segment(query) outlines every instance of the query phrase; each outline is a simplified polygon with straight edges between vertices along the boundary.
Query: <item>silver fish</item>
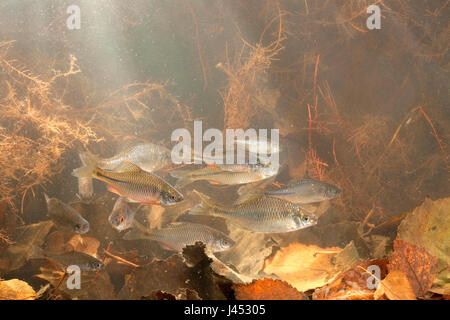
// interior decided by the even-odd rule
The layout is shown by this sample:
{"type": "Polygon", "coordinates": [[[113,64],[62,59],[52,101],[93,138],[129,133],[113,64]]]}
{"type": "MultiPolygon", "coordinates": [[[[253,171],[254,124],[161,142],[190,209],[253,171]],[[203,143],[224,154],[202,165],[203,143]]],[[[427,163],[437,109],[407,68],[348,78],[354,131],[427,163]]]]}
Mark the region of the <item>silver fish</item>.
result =
{"type": "Polygon", "coordinates": [[[251,153],[259,153],[263,152],[268,154],[279,153],[281,152],[281,149],[279,145],[268,141],[256,139],[239,139],[239,138],[235,140],[236,145],[240,148],[242,148],[251,153]]]}
{"type": "Polygon", "coordinates": [[[167,166],[171,163],[171,151],[163,146],[151,143],[141,143],[127,148],[115,156],[105,159],[96,159],[97,161],[96,165],[102,169],[107,170],[114,170],[127,160],[135,164],[145,171],[151,172],[159,170],[167,166]]]}
{"type": "Polygon", "coordinates": [[[112,227],[120,231],[125,230],[131,227],[133,223],[136,211],[131,208],[128,201],[124,197],[119,197],[116,201],[108,220],[112,227]]]}
{"type": "Polygon", "coordinates": [[[92,177],[102,181],[108,184],[108,190],[121,196],[137,202],[151,204],[170,205],[183,200],[183,195],[164,180],[158,176],[141,168],[128,160],[124,160],[114,171],[100,168],[96,164],[95,160],[90,158],[88,155],[84,155],[86,166],[73,170],[72,175],[79,177],[92,177]]]}
{"type": "Polygon", "coordinates": [[[100,260],[90,255],[81,252],[75,251],[61,254],[44,254],[41,258],[47,258],[58,262],[66,267],[71,265],[75,265],[79,267],[81,271],[85,271],[90,272],[97,271],[103,269],[104,263],[100,260]]]}
{"type": "Polygon", "coordinates": [[[160,242],[167,249],[181,252],[186,245],[192,245],[199,241],[204,243],[208,251],[214,252],[218,252],[230,249],[235,243],[233,240],[221,232],[205,225],[187,222],[178,222],[172,223],[161,229],[147,229],[136,221],[134,223],[134,228],[128,233],[124,237],[125,240],[132,240],[141,239],[154,240],[160,242]]]}
{"type": "Polygon", "coordinates": [[[242,195],[241,200],[247,197],[257,193],[282,199],[296,203],[305,204],[313,203],[333,199],[339,195],[341,191],[338,187],[332,184],[322,181],[311,179],[301,179],[280,188],[271,190],[255,189],[250,190],[245,196],[245,187],[238,192],[242,195]]]}
{"type": "Polygon", "coordinates": [[[193,171],[185,170],[180,170],[171,172],[170,175],[178,179],[176,186],[182,187],[195,181],[202,180],[206,180],[214,184],[232,185],[243,184],[264,180],[276,174],[279,170],[270,168],[257,168],[246,171],[237,171],[227,170],[225,171],[220,168],[210,167],[207,167],[193,171]]]}
{"type": "Polygon", "coordinates": [[[285,200],[267,196],[257,195],[242,202],[230,206],[226,206],[215,204],[210,198],[203,194],[196,191],[202,201],[200,204],[190,210],[189,213],[203,215],[207,214],[222,217],[241,226],[242,227],[255,232],[271,233],[286,232],[294,231],[312,226],[317,223],[317,219],[315,215],[299,205],[285,200]]]}
{"type": "Polygon", "coordinates": [[[55,198],[50,198],[44,193],[47,205],[48,213],[50,217],[57,227],[63,230],[68,231],[72,231],[79,234],[83,234],[89,232],[89,222],[80,215],[80,213],[70,206],[55,198]]]}

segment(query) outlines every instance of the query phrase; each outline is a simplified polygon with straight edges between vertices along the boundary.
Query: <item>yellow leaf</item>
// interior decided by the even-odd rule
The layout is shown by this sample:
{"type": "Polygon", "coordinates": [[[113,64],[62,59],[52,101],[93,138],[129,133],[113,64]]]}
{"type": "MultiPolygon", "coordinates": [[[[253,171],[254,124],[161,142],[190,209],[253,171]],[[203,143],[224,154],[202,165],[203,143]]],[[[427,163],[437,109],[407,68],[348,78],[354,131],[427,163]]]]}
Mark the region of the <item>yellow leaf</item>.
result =
{"type": "Polygon", "coordinates": [[[293,243],[277,252],[274,257],[266,260],[263,271],[268,274],[274,274],[291,284],[293,287],[302,292],[322,286],[330,282],[339,274],[358,261],[357,253],[352,242],[344,249],[336,247],[323,248],[313,245],[305,245],[298,243],[293,243]]]}
{"type": "Polygon", "coordinates": [[[375,299],[378,299],[384,295],[391,300],[417,300],[412,287],[406,275],[402,272],[398,270],[394,270],[387,275],[386,278],[381,281],[379,286],[377,290],[375,291],[374,296],[375,299]]]}
{"type": "Polygon", "coordinates": [[[0,300],[33,300],[37,297],[36,293],[32,287],[27,283],[21,280],[17,279],[11,279],[13,280],[0,281],[0,300]]]}

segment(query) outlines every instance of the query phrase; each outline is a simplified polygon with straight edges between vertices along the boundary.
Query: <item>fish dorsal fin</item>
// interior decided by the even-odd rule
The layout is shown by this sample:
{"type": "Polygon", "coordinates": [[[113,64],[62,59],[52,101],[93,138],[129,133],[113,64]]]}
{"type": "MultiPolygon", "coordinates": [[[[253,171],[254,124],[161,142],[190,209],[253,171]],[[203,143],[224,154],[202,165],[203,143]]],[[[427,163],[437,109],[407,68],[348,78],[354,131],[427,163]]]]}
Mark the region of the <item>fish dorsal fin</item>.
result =
{"type": "Polygon", "coordinates": [[[142,169],[134,163],[129,160],[124,160],[114,171],[123,173],[127,173],[138,172],[142,171],[142,169]]]}
{"type": "Polygon", "coordinates": [[[251,192],[244,194],[239,197],[234,201],[234,205],[238,205],[254,200],[263,196],[263,191],[260,192],[258,189],[258,192],[251,192]]]}
{"type": "Polygon", "coordinates": [[[202,201],[203,202],[210,206],[212,206],[214,205],[210,197],[194,189],[193,191],[202,201]]]}
{"type": "Polygon", "coordinates": [[[183,225],[187,225],[189,223],[185,222],[178,221],[176,222],[172,222],[166,225],[165,228],[174,228],[179,227],[183,225]]]}

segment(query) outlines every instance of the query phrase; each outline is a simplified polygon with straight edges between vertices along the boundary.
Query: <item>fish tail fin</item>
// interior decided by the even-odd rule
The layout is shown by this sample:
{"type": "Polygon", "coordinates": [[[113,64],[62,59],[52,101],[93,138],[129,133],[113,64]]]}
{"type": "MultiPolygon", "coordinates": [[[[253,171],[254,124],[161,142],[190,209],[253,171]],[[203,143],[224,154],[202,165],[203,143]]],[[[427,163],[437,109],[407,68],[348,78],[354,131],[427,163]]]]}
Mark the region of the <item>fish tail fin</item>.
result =
{"type": "Polygon", "coordinates": [[[79,177],[78,180],[78,194],[82,200],[86,199],[90,199],[92,198],[94,194],[93,183],[93,179],[90,177],[79,177]]]}
{"type": "Polygon", "coordinates": [[[73,170],[72,175],[79,178],[87,178],[92,177],[96,167],[97,161],[98,160],[96,156],[87,151],[83,151],[79,153],[79,156],[83,166],[79,168],[73,170]]]}
{"type": "Polygon", "coordinates": [[[169,173],[172,177],[173,177],[178,179],[175,186],[178,188],[181,188],[195,181],[191,174],[191,171],[187,170],[175,170],[169,173]]]}
{"type": "Polygon", "coordinates": [[[207,215],[211,213],[214,209],[216,206],[213,202],[211,198],[200,192],[196,190],[193,191],[200,197],[201,201],[201,203],[195,206],[188,211],[189,214],[196,215],[207,215]]]}

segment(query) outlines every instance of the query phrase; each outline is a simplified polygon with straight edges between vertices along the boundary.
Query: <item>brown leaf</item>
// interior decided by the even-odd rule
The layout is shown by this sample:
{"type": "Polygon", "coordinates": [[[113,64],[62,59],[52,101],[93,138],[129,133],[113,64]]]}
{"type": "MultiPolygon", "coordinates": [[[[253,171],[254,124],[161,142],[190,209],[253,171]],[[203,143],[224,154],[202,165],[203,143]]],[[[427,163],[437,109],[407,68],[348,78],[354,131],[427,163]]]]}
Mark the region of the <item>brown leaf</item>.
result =
{"type": "Polygon", "coordinates": [[[159,290],[154,290],[156,291],[152,291],[150,295],[145,297],[140,298],[143,300],[176,300],[176,297],[172,294],[159,290]]]}
{"type": "Polygon", "coordinates": [[[305,291],[322,286],[330,282],[339,274],[347,269],[359,260],[358,255],[352,241],[344,250],[338,247],[322,248],[312,245],[305,245],[298,243],[293,243],[277,252],[273,257],[266,260],[263,271],[268,274],[274,274],[289,283],[299,291],[305,291]]]}
{"type": "Polygon", "coordinates": [[[353,266],[334,280],[334,281],[323,287],[316,289],[313,295],[313,300],[369,300],[373,299],[374,289],[370,289],[367,284],[368,278],[372,275],[366,271],[369,266],[374,265],[378,266],[380,269],[380,278],[383,278],[387,272],[386,260],[369,260],[367,261],[361,262],[353,266]]]}
{"type": "Polygon", "coordinates": [[[32,287],[27,283],[21,280],[17,279],[11,279],[13,280],[0,281],[0,300],[33,300],[37,297],[36,293],[32,287]]]}
{"type": "Polygon", "coordinates": [[[46,240],[47,244],[46,248],[50,251],[53,252],[64,252],[65,250],[64,245],[65,247],[64,237],[63,233],[57,230],[48,235],[46,240]]]}
{"type": "Polygon", "coordinates": [[[402,271],[394,270],[387,275],[386,278],[381,281],[377,290],[375,291],[374,296],[375,299],[380,299],[384,295],[391,300],[417,300],[411,285],[407,277],[402,271]]]}
{"type": "Polygon", "coordinates": [[[238,228],[232,225],[228,225],[230,231],[229,235],[237,244],[229,250],[222,252],[220,256],[223,261],[234,266],[237,270],[239,274],[243,275],[252,279],[257,278],[264,265],[264,262],[267,257],[271,255],[273,242],[265,234],[249,232],[249,231],[238,228]]]}
{"type": "Polygon", "coordinates": [[[402,221],[398,229],[398,238],[412,244],[415,244],[424,248],[432,255],[450,265],[450,213],[450,198],[433,201],[427,198],[422,205],[418,207],[408,214],[406,218],[402,221]]]}
{"type": "Polygon", "coordinates": [[[48,233],[54,224],[50,221],[44,221],[39,223],[23,226],[14,230],[13,237],[14,244],[8,247],[8,248],[0,259],[0,267],[9,270],[14,270],[19,268],[25,264],[28,259],[33,255],[33,247],[42,245],[48,233]]]}
{"type": "Polygon", "coordinates": [[[144,300],[201,300],[196,291],[186,288],[185,288],[178,290],[178,294],[173,294],[169,293],[159,290],[152,291],[152,292],[149,296],[143,297],[141,298],[144,300]]]}
{"type": "Polygon", "coordinates": [[[97,257],[97,252],[100,245],[100,243],[96,238],[78,235],[76,235],[71,238],[67,244],[73,251],[77,251],[85,253],[92,256],[97,257]]]}
{"type": "Polygon", "coordinates": [[[430,254],[438,259],[438,273],[430,290],[437,293],[446,294],[450,294],[450,236],[449,238],[450,230],[450,198],[441,199],[434,201],[428,198],[424,202],[424,203],[410,212],[400,225],[398,229],[398,234],[397,238],[424,248],[430,254]]]}
{"type": "Polygon", "coordinates": [[[56,295],[71,299],[86,300],[109,300],[115,298],[114,289],[108,273],[104,270],[100,271],[98,274],[94,272],[85,272],[81,273],[81,289],[68,289],[67,284],[68,278],[64,275],[65,269],[60,269],[41,267],[41,273],[36,275],[35,277],[48,281],[53,287],[58,288],[56,295]]]}
{"type": "Polygon", "coordinates": [[[424,296],[425,294],[430,288],[435,278],[437,271],[437,259],[431,255],[422,247],[408,243],[402,240],[396,239],[394,242],[394,252],[390,255],[388,267],[390,273],[395,270],[402,271],[407,277],[413,288],[415,295],[418,297],[424,296]]]}
{"type": "Polygon", "coordinates": [[[306,296],[291,286],[291,285],[284,281],[266,278],[264,279],[255,280],[250,283],[244,284],[234,284],[233,287],[235,291],[235,296],[237,300],[307,300],[306,296]]]}
{"type": "Polygon", "coordinates": [[[232,292],[231,287],[231,282],[213,272],[210,265],[211,261],[204,252],[204,244],[197,243],[196,245],[190,246],[183,250],[183,254],[184,258],[177,253],[164,260],[155,259],[143,267],[135,269],[126,280],[126,282],[118,294],[118,299],[138,299],[149,296],[152,292],[160,290],[173,295],[178,296],[180,288],[187,288],[196,291],[201,299],[223,299],[227,298],[227,287],[230,287],[229,291],[232,292]]]}

